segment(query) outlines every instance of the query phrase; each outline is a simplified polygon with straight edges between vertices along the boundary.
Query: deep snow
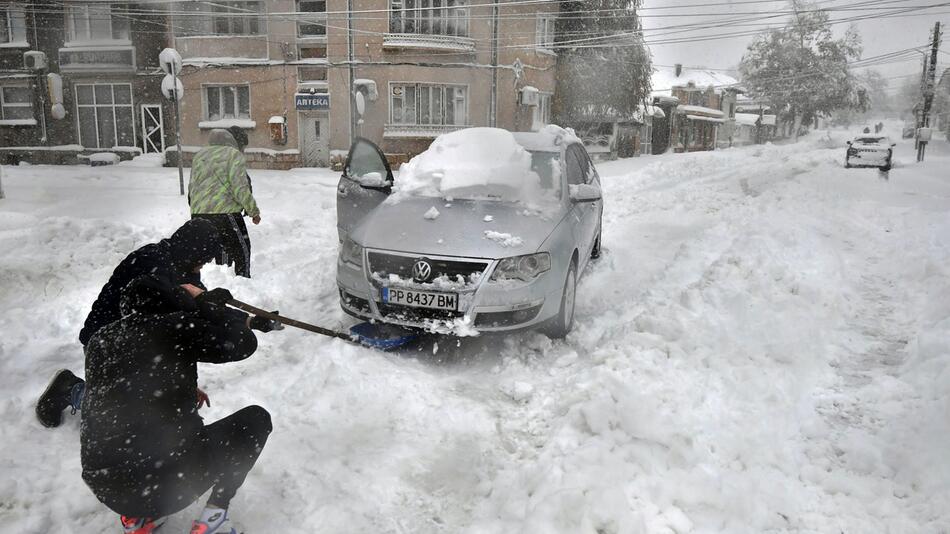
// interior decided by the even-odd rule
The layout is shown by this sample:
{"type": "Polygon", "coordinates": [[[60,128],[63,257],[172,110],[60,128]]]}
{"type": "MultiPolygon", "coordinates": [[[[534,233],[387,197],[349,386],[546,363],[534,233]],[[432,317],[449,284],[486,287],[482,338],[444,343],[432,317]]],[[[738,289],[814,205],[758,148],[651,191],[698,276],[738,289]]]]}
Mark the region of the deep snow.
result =
{"type": "MultiPolygon", "coordinates": [[[[259,462],[233,503],[232,514],[248,532],[536,533],[841,532],[933,533],[950,531],[950,198],[950,149],[942,139],[931,144],[925,164],[912,164],[912,146],[902,141],[888,181],[871,169],[842,169],[846,132],[814,134],[798,144],[624,160],[598,165],[605,189],[604,254],[579,283],[576,330],[562,343],[532,333],[488,338],[431,338],[416,352],[385,354],[290,329],[262,335],[259,353],[243,363],[200,367],[200,382],[214,404],[203,412],[209,422],[253,402],[270,409],[276,427],[259,462]]],[[[0,219],[0,384],[6,394],[0,403],[0,532],[33,533],[119,531],[116,517],[98,503],[80,480],[77,416],[53,431],[36,423],[32,406],[53,370],[83,368],[77,333],[90,304],[116,263],[132,249],[167,235],[188,217],[174,169],[124,167],[4,167],[0,219]]],[[[206,283],[228,286],[238,298],[308,321],[341,328],[353,322],[338,307],[334,278],[336,174],[302,168],[291,172],[252,171],[264,221],[251,229],[254,280],[235,279],[219,267],[206,268],[206,283]]],[[[167,532],[186,531],[195,507],[175,517],[167,532]]]]}

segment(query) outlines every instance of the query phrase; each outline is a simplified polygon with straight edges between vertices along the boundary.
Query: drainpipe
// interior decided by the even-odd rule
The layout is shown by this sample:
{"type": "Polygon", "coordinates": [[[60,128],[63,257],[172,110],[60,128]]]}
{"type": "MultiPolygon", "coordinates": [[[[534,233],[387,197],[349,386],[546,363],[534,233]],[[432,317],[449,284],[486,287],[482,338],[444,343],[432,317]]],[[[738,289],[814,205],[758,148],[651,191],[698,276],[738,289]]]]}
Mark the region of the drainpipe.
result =
{"type": "Polygon", "coordinates": [[[354,45],[353,41],[354,37],[353,28],[353,9],[352,0],[347,0],[347,11],[348,19],[347,26],[348,32],[347,43],[348,47],[349,103],[349,134],[351,147],[355,139],[356,125],[356,114],[354,113],[355,103],[355,91],[354,82],[355,78],[354,69],[354,45]]]}
{"type": "Polygon", "coordinates": [[[492,82],[490,101],[489,127],[495,127],[497,120],[497,94],[498,78],[497,74],[498,68],[498,30],[499,8],[499,1],[493,2],[492,13],[492,31],[491,50],[492,82]]]}

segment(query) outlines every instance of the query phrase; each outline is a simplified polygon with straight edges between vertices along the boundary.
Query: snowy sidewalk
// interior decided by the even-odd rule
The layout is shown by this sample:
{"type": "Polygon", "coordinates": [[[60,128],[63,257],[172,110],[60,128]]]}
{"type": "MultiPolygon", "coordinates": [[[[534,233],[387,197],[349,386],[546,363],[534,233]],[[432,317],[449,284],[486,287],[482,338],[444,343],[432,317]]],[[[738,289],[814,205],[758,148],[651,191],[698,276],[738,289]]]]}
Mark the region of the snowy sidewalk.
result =
{"type": "MultiPolygon", "coordinates": [[[[748,147],[715,152],[625,160],[598,165],[605,184],[604,255],[579,283],[576,331],[563,343],[536,334],[457,340],[445,339],[417,354],[384,354],[291,330],[263,335],[257,355],[239,364],[200,367],[200,384],[213,398],[208,421],[255,402],[271,410],[276,428],[259,463],[234,502],[234,515],[250,534],[294,529],[294,515],[313,518],[313,532],[500,533],[871,532],[936,533],[950,528],[950,252],[950,147],[932,142],[925,164],[914,164],[912,146],[902,142],[887,181],[875,170],[842,169],[844,133],[832,149],[817,133],[794,145],[748,147]]],[[[115,264],[130,250],[168,234],[188,216],[174,169],[4,166],[5,201],[0,199],[0,383],[7,394],[0,406],[0,503],[0,533],[114,532],[119,524],[85,487],[80,477],[77,417],[55,430],[42,429],[33,416],[33,402],[54,369],[82,370],[77,334],[88,307],[115,264]]],[[[335,172],[311,170],[253,173],[264,222],[251,228],[254,280],[236,280],[214,266],[205,276],[209,286],[227,285],[238,298],[329,327],[352,324],[338,307],[335,282],[335,172]]],[[[194,509],[176,516],[168,532],[185,532],[194,509]]]]}

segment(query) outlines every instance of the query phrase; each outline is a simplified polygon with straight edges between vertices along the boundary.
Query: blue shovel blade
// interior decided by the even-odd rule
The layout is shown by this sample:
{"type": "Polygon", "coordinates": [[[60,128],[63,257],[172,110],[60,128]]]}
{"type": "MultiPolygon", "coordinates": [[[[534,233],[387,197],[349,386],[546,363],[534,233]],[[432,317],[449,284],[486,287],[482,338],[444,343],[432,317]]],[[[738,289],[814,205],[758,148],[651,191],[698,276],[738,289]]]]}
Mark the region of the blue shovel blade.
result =
{"type": "Polygon", "coordinates": [[[383,350],[392,350],[403,346],[417,339],[420,335],[415,331],[391,325],[377,324],[366,322],[355,325],[350,328],[350,334],[356,337],[360,343],[366,346],[383,350]]]}

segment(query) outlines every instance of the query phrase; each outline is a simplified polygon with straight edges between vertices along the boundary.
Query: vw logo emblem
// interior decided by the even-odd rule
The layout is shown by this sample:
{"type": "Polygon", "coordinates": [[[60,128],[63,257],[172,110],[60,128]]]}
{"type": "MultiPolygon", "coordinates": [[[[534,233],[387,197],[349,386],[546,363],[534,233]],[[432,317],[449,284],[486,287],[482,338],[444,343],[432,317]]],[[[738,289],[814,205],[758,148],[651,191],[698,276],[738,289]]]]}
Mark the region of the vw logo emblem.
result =
{"type": "Polygon", "coordinates": [[[417,282],[422,283],[429,281],[432,274],[432,269],[430,263],[424,259],[415,262],[412,268],[412,272],[413,280],[417,282]]]}

